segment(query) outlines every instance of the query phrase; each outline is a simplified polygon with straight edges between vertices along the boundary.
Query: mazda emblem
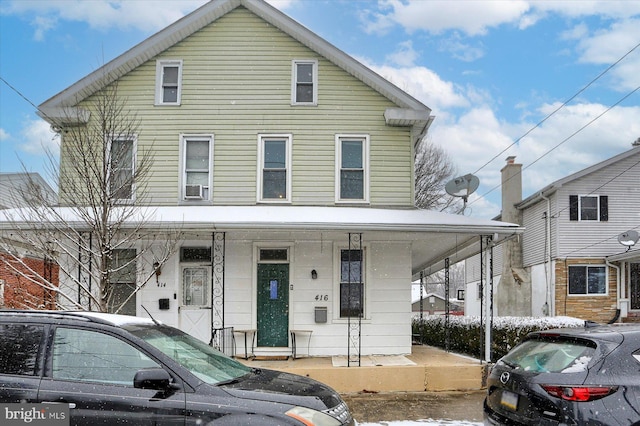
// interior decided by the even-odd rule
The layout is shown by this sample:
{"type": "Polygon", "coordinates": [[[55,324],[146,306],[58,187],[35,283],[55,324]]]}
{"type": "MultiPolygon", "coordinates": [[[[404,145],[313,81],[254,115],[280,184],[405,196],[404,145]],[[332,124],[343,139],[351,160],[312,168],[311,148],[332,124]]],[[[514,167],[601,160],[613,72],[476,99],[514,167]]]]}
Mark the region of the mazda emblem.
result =
{"type": "Polygon", "coordinates": [[[500,381],[502,384],[506,384],[509,381],[510,377],[510,373],[508,372],[503,372],[500,376],[500,381]]]}

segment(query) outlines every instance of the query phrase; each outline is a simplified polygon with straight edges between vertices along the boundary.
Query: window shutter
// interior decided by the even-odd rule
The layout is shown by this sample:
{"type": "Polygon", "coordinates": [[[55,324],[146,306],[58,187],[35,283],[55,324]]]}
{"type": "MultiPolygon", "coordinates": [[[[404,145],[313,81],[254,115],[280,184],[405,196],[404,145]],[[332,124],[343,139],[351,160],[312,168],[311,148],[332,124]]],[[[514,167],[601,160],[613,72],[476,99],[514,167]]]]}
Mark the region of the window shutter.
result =
{"type": "Polygon", "coordinates": [[[602,221],[608,221],[608,196],[600,196],[600,201],[599,199],[600,205],[600,216],[599,220],[602,221]]]}
{"type": "Polygon", "coordinates": [[[570,220],[573,221],[577,221],[578,219],[578,196],[576,195],[570,195],[569,197],[570,209],[570,220]]]}

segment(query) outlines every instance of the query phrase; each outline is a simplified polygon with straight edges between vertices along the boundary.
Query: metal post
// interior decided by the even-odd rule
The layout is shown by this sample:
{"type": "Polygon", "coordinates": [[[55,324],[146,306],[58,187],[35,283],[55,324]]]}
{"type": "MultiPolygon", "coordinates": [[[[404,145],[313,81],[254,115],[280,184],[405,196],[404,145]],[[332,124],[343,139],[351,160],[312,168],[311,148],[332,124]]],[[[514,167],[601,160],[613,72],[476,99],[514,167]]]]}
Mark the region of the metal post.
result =
{"type": "Polygon", "coordinates": [[[362,268],[363,262],[362,237],[362,233],[349,233],[348,268],[348,289],[347,293],[348,305],[347,309],[348,313],[347,317],[348,321],[348,347],[347,366],[349,367],[353,364],[361,367],[361,324],[363,309],[363,298],[364,293],[363,272],[362,268]],[[351,292],[353,282],[352,269],[352,260],[351,256],[354,251],[359,251],[358,264],[358,279],[357,283],[361,287],[359,292],[357,321],[352,321],[352,313],[355,309],[353,305],[353,298],[351,292]]]}
{"type": "Polygon", "coordinates": [[[445,276],[444,280],[445,288],[445,350],[449,352],[450,346],[450,296],[449,292],[450,276],[450,260],[447,256],[445,259],[445,276]]]}

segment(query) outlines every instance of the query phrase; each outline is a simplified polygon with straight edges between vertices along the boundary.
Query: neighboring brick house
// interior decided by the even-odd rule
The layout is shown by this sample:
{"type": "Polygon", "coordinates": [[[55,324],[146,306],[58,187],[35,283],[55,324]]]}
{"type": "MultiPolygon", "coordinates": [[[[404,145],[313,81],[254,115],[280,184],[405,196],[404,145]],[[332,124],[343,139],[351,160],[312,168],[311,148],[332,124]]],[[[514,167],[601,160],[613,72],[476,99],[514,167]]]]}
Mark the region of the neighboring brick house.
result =
{"type": "MultiPolygon", "coordinates": [[[[44,259],[32,253],[16,240],[2,246],[19,255],[15,257],[0,248],[0,307],[19,309],[56,309],[56,297],[55,292],[46,289],[40,283],[47,282],[57,287],[59,280],[59,267],[50,259],[44,259]]],[[[20,207],[27,205],[24,197],[28,195],[30,186],[39,188],[51,204],[55,203],[56,194],[42,177],[36,173],[0,173],[0,209],[20,207]]]]}
{"type": "MultiPolygon", "coordinates": [[[[504,244],[494,248],[494,257],[498,257],[494,271],[495,314],[504,315],[504,306],[499,302],[505,276],[524,290],[522,294],[507,294],[504,299],[517,298],[523,303],[516,314],[526,316],[564,315],[602,323],[620,321],[631,321],[640,316],[640,243],[635,246],[632,240],[624,245],[619,242],[620,236],[640,232],[640,139],[633,143],[632,149],[556,181],[523,200],[517,196],[503,198],[503,215],[510,210],[525,230],[520,239],[513,239],[509,248],[504,244]]],[[[515,163],[512,156],[503,169],[503,194],[521,194],[521,165],[515,163]]],[[[478,294],[480,263],[478,254],[465,260],[467,295],[478,294]]],[[[467,313],[478,314],[480,299],[466,297],[467,313]]]]}
{"type": "MultiPolygon", "coordinates": [[[[235,328],[239,353],[253,350],[254,354],[280,356],[292,353],[293,333],[301,329],[312,356],[411,353],[411,281],[429,259],[455,249],[457,240],[474,235],[510,235],[522,231],[518,225],[416,209],[414,203],[414,159],[433,119],[431,109],[262,0],[214,0],[154,35],[40,105],[40,115],[61,130],[61,170],[66,170],[65,126],[83,126],[95,119],[91,109],[102,83],[117,83],[118,93],[140,122],[139,133],[116,136],[110,144],[128,152],[116,174],[132,173],[141,157],[153,146],[155,166],[147,183],[122,190],[122,203],[150,211],[144,225],[157,235],[178,227],[183,233],[178,252],[162,265],[156,265],[151,253],[143,253],[141,262],[119,283],[121,298],[132,294],[130,312],[174,325],[209,343],[218,329],[235,328]],[[140,283],[135,272],[148,271],[152,264],[157,274],[153,284],[140,283]]],[[[77,282],[84,279],[84,269],[78,268],[77,282]]],[[[88,260],[66,257],[65,262],[88,260]]]]}

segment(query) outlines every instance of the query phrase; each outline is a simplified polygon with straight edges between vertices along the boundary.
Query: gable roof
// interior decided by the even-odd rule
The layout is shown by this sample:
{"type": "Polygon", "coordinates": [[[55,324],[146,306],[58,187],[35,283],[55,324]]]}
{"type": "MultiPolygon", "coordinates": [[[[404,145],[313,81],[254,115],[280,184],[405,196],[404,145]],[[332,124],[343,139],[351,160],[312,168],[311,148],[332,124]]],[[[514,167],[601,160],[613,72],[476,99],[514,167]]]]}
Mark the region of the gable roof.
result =
{"type": "MultiPolygon", "coordinates": [[[[63,114],[65,110],[90,96],[105,85],[111,83],[181,41],[235,9],[239,7],[244,7],[262,19],[290,36],[363,82],[396,104],[399,108],[390,108],[384,113],[387,124],[393,126],[414,126],[414,138],[418,141],[425,135],[433,119],[431,109],[373,71],[294,20],[262,0],[213,0],[148,38],[124,53],[39,105],[39,115],[48,122],[68,120],[68,114],[63,114]]],[[[81,118],[86,121],[88,115],[81,118]]]]}
{"type": "Polygon", "coordinates": [[[536,203],[546,197],[554,193],[563,186],[583,177],[607,167],[611,165],[635,155],[640,155],[640,146],[634,143],[634,147],[631,149],[601,162],[586,168],[556,181],[539,190],[520,202],[516,204],[516,208],[521,209],[527,208],[531,205],[536,203]]]}
{"type": "Polygon", "coordinates": [[[44,180],[40,174],[28,172],[0,173],[0,209],[20,207],[28,205],[24,197],[29,195],[29,191],[35,190],[29,186],[33,185],[38,188],[42,193],[43,198],[47,200],[50,205],[56,203],[56,194],[49,184],[44,180]]]}

